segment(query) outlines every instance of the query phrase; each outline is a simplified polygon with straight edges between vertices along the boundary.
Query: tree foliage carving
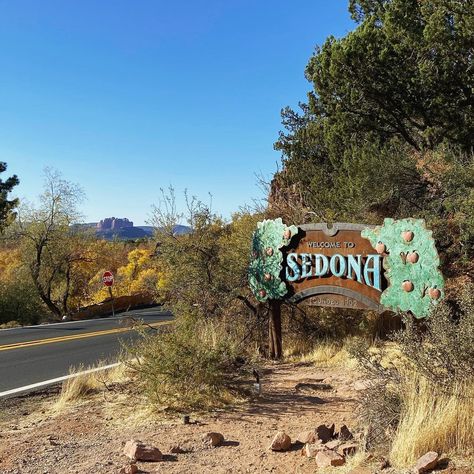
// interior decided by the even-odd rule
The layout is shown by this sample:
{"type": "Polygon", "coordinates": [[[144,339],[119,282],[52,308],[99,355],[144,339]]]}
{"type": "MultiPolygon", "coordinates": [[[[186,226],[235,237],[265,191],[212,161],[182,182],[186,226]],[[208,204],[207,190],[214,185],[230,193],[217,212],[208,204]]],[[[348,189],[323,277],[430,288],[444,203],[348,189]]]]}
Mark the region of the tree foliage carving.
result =
{"type": "Polygon", "coordinates": [[[295,225],[287,226],[283,223],[281,217],[273,220],[265,220],[257,224],[257,230],[254,232],[252,242],[252,259],[248,270],[250,287],[257,300],[261,302],[265,302],[269,299],[278,299],[283,297],[287,292],[287,288],[285,282],[281,280],[280,275],[282,268],[283,255],[280,249],[289,244],[292,237],[298,233],[298,229],[295,225]]]}
{"type": "Polygon", "coordinates": [[[385,276],[389,283],[388,288],[384,290],[381,296],[381,304],[394,311],[409,311],[417,318],[428,317],[433,305],[443,298],[444,279],[439,269],[439,258],[432,235],[432,231],[426,229],[424,219],[405,219],[395,220],[387,217],[382,226],[364,230],[361,235],[369,240],[374,248],[385,255],[384,262],[385,276]]]}

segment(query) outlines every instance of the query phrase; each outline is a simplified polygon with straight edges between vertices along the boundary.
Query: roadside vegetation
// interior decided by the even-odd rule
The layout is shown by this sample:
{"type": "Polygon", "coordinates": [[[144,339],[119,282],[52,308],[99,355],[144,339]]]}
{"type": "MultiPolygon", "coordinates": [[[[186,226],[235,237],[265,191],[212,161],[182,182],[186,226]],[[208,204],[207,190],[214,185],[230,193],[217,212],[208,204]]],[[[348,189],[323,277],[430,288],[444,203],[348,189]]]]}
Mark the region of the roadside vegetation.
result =
{"type": "MultiPolygon", "coordinates": [[[[316,364],[357,364],[367,381],[360,408],[361,423],[366,428],[368,448],[389,453],[393,466],[408,466],[425,451],[434,450],[447,454],[466,454],[474,444],[474,301],[474,101],[473,97],[474,9],[471,2],[454,0],[349,0],[349,10],[358,26],[343,38],[330,37],[309,60],[305,73],[310,89],[298,112],[288,107],[282,110],[283,129],[274,147],[282,153],[282,166],[268,184],[268,203],[258,209],[243,209],[227,221],[212,211],[211,206],[187,195],[187,211],[178,212],[173,189],[163,191],[153,211],[154,238],[138,242],[100,241],[70,226],[78,221],[82,190],[54,173],[46,174],[45,189],[37,208],[5,198],[18,181],[15,176],[0,184],[0,226],[4,228],[0,254],[0,323],[25,324],[72,314],[80,308],[109,298],[99,279],[105,268],[117,274],[116,296],[147,294],[171,310],[176,319],[173,329],[143,333],[143,338],[125,356],[152,409],[192,410],[222,406],[247,396],[252,377],[268,356],[269,304],[257,302],[246,285],[251,236],[259,220],[281,216],[287,224],[346,221],[379,224],[386,218],[423,217],[434,233],[446,282],[446,299],[426,321],[417,322],[408,314],[378,315],[365,311],[283,306],[284,357],[316,364]],[[176,224],[187,224],[193,232],[178,237],[173,231],[176,224]]],[[[73,379],[64,386],[61,404],[86,394],[96,386],[89,380],[73,379]]]]}

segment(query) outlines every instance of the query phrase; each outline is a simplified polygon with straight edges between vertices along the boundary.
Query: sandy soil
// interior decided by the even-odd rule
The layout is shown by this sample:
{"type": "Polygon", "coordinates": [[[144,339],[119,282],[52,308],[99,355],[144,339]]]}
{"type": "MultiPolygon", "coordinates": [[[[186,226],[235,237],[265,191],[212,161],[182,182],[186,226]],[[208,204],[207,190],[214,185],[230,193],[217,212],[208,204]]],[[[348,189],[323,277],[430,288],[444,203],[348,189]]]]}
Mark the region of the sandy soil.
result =
{"type": "MultiPolygon", "coordinates": [[[[137,463],[141,473],[314,473],[317,469],[314,460],[301,455],[301,446],[284,453],[271,452],[267,448],[277,430],[284,430],[293,440],[302,431],[312,429],[323,423],[345,424],[355,431],[356,423],[354,411],[357,403],[357,373],[345,368],[317,368],[311,365],[301,363],[276,365],[267,368],[263,380],[263,393],[259,398],[238,407],[191,418],[194,423],[185,426],[179,417],[152,417],[140,408],[141,399],[131,399],[111,391],[57,413],[52,409],[59,389],[53,389],[37,395],[8,400],[0,402],[0,472],[5,474],[102,473],[116,473],[129,462],[122,453],[123,445],[128,439],[137,439],[158,447],[165,455],[164,461],[157,463],[137,463]],[[210,431],[221,432],[227,440],[222,447],[206,448],[201,441],[202,435],[210,431]],[[299,385],[323,382],[332,386],[324,391],[299,385]],[[170,455],[169,451],[172,445],[178,445],[191,451],[184,454],[170,455]]],[[[372,467],[367,472],[374,472],[380,461],[375,457],[368,462],[372,467]]],[[[346,472],[350,469],[339,468],[330,472],[346,472]]],[[[470,471],[457,469],[456,474],[470,471]]],[[[451,467],[446,472],[454,472],[451,467]]]]}

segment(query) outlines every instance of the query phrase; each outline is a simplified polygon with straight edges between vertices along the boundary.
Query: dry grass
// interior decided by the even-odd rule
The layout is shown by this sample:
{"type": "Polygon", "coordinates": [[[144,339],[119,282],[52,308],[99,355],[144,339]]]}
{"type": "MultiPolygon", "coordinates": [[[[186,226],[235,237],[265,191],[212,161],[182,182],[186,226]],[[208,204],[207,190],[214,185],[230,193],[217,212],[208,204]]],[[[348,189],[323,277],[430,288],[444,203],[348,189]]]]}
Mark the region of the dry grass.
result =
{"type": "Polygon", "coordinates": [[[21,324],[18,322],[14,320],[1,324],[0,325],[0,329],[5,329],[16,328],[21,327],[21,324]]]}
{"type": "Polygon", "coordinates": [[[428,451],[435,451],[446,454],[456,454],[471,455],[474,444],[474,385],[457,386],[450,393],[442,392],[421,376],[412,373],[406,377],[403,388],[403,402],[400,422],[392,444],[390,457],[393,464],[399,467],[409,466],[419,457],[428,451]]]}
{"type": "Polygon", "coordinates": [[[291,343],[285,351],[284,357],[290,361],[309,362],[324,366],[340,366],[355,367],[355,361],[350,356],[347,348],[350,343],[351,339],[347,338],[339,342],[332,340],[319,341],[315,345],[309,346],[305,343],[302,345],[297,342],[291,343]]]}
{"type": "Polygon", "coordinates": [[[97,368],[101,365],[85,368],[82,366],[70,369],[70,374],[80,374],[64,381],[60,392],[59,397],[54,406],[55,411],[61,411],[67,406],[82,401],[87,398],[102,391],[108,390],[109,385],[126,382],[129,376],[126,368],[123,364],[107,369],[98,371],[88,372],[97,368]]]}

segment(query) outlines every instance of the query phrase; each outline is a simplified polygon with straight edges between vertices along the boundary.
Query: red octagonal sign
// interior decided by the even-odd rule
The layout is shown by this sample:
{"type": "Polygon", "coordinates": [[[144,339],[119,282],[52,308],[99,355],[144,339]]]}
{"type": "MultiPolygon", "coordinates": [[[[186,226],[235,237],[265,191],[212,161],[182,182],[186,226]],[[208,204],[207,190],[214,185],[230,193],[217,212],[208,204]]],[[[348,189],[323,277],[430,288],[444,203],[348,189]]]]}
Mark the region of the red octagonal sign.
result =
{"type": "Polygon", "coordinates": [[[111,271],[105,271],[102,277],[102,282],[103,280],[104,285],[109,287],[113,286],[114,282],[114,277],[111,271]]]}

